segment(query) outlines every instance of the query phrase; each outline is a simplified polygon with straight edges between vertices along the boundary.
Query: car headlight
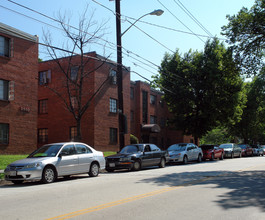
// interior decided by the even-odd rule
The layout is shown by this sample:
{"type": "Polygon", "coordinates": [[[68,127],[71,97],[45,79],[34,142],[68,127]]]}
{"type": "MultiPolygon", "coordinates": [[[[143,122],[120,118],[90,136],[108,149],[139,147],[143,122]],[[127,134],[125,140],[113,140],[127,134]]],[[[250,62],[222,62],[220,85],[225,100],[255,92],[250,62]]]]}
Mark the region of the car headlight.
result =
{"type": "Polygon", "coordinates": [[[36,163],[29,164],[23,167],[26,168],[36,168],[42,165],[41,164],[40,162],[36,163]]]}
{"type": "Polygon", "coordinates": [[[120,160],[121,162],[130,160],[130,157],[123,157],[125,158],[120,158],[120,160]]]}

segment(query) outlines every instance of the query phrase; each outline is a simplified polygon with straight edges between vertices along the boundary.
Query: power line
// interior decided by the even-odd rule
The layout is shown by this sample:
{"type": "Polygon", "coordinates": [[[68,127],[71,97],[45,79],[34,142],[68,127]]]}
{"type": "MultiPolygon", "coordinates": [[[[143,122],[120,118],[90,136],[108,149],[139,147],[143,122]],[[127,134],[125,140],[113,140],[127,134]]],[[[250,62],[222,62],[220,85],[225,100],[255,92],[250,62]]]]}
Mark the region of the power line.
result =
{"type": "Polygon", "coordinates": [[[178,19],[176,15],[175,15],[163,4],[158,0],[157,0],[170,14],[184,26],[190,31],[199,39],[204,43],[206,42],[203,40],[196,34],[187,26],[179,19],[178,19]]]}
{"type": "MultiPolygon", "coordinates": [[[[13,0],[8,0],[8,1],[33,12],[45,17],[51,20],[67,26],[74,29],[79,31],[90,35],[91,37],[92,35],[90,33],[86,32],[68,24],[62,22],[56,19],[39,12],[30,8],[17,3],[12,1],[13,0]]],[[[34,20],[50,26],[60,30],[62,30],[62,29],[47,23],[31,17],[16,11],[9,9],[5,7],[1,6],[2,7],[13,12],[34,20]]],[[[144,60],[152,65],[159,67],[159,66],[151,61],[150,61],[131,51],[123,47],[123,49],[127,52],[125,53],[131,54],[140,58],[144,60]]],[[[107,47],[112,50],[116,50],[116,45],[113,43],[102,38],[97,38],[99,39],[106,42],[107,43],[111,46],[113,46],[113,48],[105,45],[103,46],[107,47]]],[[[95,42],[97,44],[102,45],[101,43],[95,42]]],[[[133,60],[134,59],[137,60],[137,59],[131,56],[133,60]]],[[[111,9],[110,10],[115,14],[111,9]]]]}
{"type": "Polygon", "coordinates": [[[180,0],[177,1],[179,2],[176,2],[176,0],[173,1],[189,16],[195,23],[211,37],[213,37],[213,36],[196,18],[183,4],[180,0]]]}

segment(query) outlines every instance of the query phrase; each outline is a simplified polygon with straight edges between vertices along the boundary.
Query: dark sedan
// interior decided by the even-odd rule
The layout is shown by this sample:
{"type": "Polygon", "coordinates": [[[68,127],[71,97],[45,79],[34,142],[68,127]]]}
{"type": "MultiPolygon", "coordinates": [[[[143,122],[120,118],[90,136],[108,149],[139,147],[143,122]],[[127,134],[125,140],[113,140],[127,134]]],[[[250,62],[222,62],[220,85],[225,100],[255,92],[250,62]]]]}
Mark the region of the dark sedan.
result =
{"type": "Polygon", "coordinates": [[[115,170],[123,169],[134,170],[139,170],[143,167],[154,166],[158,166],[162,168],[166,166],[165,165],[167,161],[167,152],[162,150],[155,145],[153,144],[132,144],[134,145],[129,145],[124,147],[118,154],[109,156],[105,158],[106,160],[106,169],[108,172],[112,172],[115,170]]]}
{"type": "Polygon", "coordinates": [[[232,158],[237,157],[241,157],[242,155],[242,149],[236,144],[232,143],[229,143],[225,144],[221,144],[219,147],[224,149],[225,155],[225,157],[229,157],[232,158]]]}

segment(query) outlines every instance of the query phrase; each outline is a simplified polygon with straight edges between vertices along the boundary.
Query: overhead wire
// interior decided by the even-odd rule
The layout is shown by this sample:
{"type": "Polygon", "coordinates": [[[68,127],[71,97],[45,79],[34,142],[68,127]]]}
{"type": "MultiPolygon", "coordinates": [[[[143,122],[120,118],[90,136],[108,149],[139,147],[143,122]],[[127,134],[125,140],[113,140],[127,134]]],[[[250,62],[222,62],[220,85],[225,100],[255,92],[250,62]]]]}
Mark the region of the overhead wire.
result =
{"type": "Polygon", "coordinates": [[[163,3],[162,4],[160,0],[157,0],[171,15],[177,20],[185,27],[190,31],[199,39],[204,43],[207,43],[196,34],[186,25],[179,19],[178,18],[175,14],[173,14],[163,3]]]}
{"type": "MultiPolygon", "coordinates": [[[[151,67],[149,68],[154,68],[153,66],[159,67],[158,65],[144,58],[137,54],[132,52],[133,51],[125,50],[128,56],[137,61],[140,62],[145,65],[151,67]],[[131,54],[132,54],[137,57],[142,59],[151,64],[152,65],[149,65],[130,55],[131,54]]],[[[4,8],[5,9],[26,17],[30,19],[32,19],[36,21],[44,24],[57,29],[59,30],[63,30],[61,28],[57,27],[46,22],[44,22],[40,20],[29,16],[11,9],[5,7],[0,5],[0,7],[4,8]]],[[[32,11],[30,8],[26,7],[25,8],[43,16],[56,22],[60,22],[60,21],[37,11],[32,9],[32,11]]],[[[116,50],[116,45],[114,49],[114,47],[112,47],[98,43],[99,42],[93,42],[95,43],[102,46],[106,47],[109,49],[117,51],[116,50]]],[[[70,25],[70,27],[76,29],[74,30],[83,31],[81,30],[70,25]]],[[[110,42],[105,40],[107,42],[113,45],[115,45],[114,44],[110,42]]],[[[19,4],[18,5],[22,7],[24,6],[20,4],[19,4]]],[[[145,69],[139,65],[138,66],[143,69],[145,69]]],[[[7,1],[9,1],[13,3],[13,1],[9,0],[7,1]]],[[[68,24],[62,23],[64,24],[68,26],[68,24]]],[[[86,33],[88,32],[83,32],[86,33]]],[[[102,40],[104,40],[103,38],[102,40]]]]}
{"type": "Polygon", "coordinates": [[[198,20],[183,4],[180,0],[173,0],[190,18],[203,30],[203,31],[211,37],[213,38],[214,36],[210,33],[211,32],[207,30],[198,20]]]}

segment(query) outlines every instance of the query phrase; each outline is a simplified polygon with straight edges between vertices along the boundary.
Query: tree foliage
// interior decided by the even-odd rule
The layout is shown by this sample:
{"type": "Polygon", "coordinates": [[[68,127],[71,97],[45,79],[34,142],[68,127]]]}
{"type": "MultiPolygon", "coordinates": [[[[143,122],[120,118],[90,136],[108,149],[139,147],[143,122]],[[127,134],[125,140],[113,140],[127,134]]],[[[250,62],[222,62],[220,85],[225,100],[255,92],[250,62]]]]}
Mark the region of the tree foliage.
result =
{"type": "Polygon", "coordinates": [[[232,142],[233,138],[231,137],[230,133],[227,128],[222,127],[218,127],[213,129],[212,130],[207,132],[207,134],[203,136],[200,140],[200,144],[220,144],[232,142]]]}
{"type": "Polygon", "coordinates": [[[242,112],[241,107],[238,102],[241,97],[241,92],[242,81],[238,70],[233,60],[231,51],[226,49],[217,39],[211,41],[207,41],[203,52],[192,52],[191,50],[182,57],[177,50],[173,55],[166,54],[162,62],[159,73],[155,78],[155,82],[159,85],[164,94],[164,98],[168,105],[170,111],[173,115],[172,122],[177,129],[182,130],[185,134],[194,136],[196,140],[206,134],[210,130],[218,125],[218,123],[231,123],[240,119],[242,112]]]}
{"type": "Polygon", "coordinates": [[[261,72],[258,76],[254,77],[253,81],[245,84],[244,89],[247,97],[247,101],[243,111],[242,119],[234,125],[232,126],[231,130],[233,134],[243,139],[244,143],[251,143],[264,142],[265,130],[265,69],[263,68],[261,72]]]}
{"type": "Polygon", "coordinates": [[[261,68],[263,64],[264,53],[265,45],[265,0],[256,0],[252,8],[248,10],[248,9],[244,7],[239,11],[237,15],[227,15],[227,18],[229,21],[228,25],[222,27],[222,34],[228,37],[228,41],[232,46],[234,50],[234,54],[239,66],[243,67],[244,72],[248,74],[256,74],[261,68]]]}

